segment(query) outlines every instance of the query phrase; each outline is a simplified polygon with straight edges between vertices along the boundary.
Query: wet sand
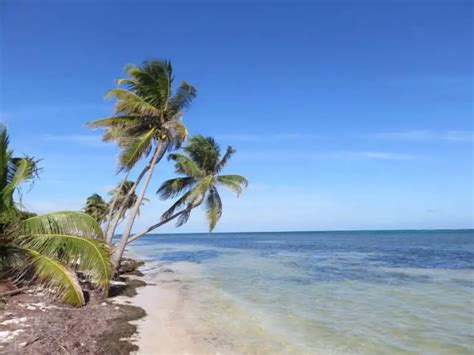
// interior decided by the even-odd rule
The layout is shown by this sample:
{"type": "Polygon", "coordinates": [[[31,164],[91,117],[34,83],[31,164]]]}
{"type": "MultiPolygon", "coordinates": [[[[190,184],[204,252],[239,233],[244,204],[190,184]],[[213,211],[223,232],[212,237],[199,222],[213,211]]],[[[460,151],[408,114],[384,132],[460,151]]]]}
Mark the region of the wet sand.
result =
{"type": "Polygon", "coordinates": [[[147,315],[143,318],[132,323],[137,326],[137,333],[129,340],[138,346],[139,350],[135,354],[230,354],[234,353],[230,344],[222,339],[197,318],[192,309],[191,303],[188,302],[187,285],[188,281],[182,278],[180,273],[186,269],[186,263],[175,263],[146,273],[144,279],[149,285],[137,289],[138,294],[134,298],[121,297],[115,298],[114,302],[130,304],[144,309],[147,315]]]}

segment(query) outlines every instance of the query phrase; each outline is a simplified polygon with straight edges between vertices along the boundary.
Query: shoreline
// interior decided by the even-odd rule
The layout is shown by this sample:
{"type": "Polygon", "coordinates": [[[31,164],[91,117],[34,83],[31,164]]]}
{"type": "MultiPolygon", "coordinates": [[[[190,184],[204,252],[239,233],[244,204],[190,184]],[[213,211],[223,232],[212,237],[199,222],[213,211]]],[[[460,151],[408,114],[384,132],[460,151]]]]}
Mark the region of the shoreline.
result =
{"type": "Polygon", "coordinates": [[[230,343],[208,329],[196,318],[187,302],[187,297],[185,293],[189,285],[187,280],[183,280],[180,272],[187,268],[186,263],[173,263],[160,265],[153,268],[137,278],[146,282],[145,286],[137,289],[137,294],[131,298],[124,296],[116,296],[113,302],[122,305],[130,305],[143,309],[147,316],[130,322],[136,327],[136,331],[128,340],[138,348],[132,350],[131,354],[217,354],[223,352],[230,354],[234,353],[230,343]]]}

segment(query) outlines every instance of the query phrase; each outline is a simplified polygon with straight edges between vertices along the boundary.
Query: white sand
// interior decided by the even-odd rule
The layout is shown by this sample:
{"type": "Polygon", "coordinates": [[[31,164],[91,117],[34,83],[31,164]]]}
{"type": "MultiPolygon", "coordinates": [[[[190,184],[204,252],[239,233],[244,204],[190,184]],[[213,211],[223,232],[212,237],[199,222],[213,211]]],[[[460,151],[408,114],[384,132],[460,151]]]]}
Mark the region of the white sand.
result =
{"type": "MultiPolygon", "coordinates": [[[[144,354],[148,355],[157,354],[227,354],[233,351],[221,347],[217,348],[216,343],[203,324],[197,324],[193,318],[191,310],[187,309],[183,291],[185,284],[176,272],[165,272],[161,269],[154,273],[150,273],[145,276],[145,281],[154,284],[136,289],[138,293],[134,298],[122,297],[116,297],[116,302],[131,304],[143,308],[147,314],[144,318],[134,322],[138,328],[138,334],[130,340],[139,347],[137,354],[144,354]]],[[[173,264],[172,268],[182,268],[183,265],[173,264]]]]}

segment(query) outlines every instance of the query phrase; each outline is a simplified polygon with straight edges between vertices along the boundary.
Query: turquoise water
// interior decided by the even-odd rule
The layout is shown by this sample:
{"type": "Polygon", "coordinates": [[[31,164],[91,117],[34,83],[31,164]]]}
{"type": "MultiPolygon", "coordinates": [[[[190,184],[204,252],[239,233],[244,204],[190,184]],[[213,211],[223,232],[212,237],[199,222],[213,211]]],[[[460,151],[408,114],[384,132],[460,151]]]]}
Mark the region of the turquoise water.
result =
{"type": "Polygon", "coordinates": [[[407,231],[260,233],[150,235],[134,246],[134,250],[158,264],[185,263],[190,266],[181,275],[187,282],[193,317],[231,343],[236,352],[244,353],[345,354],[384,354],[407,353],[446,354],[472,354],[474,350],[474,231],[407,231]]]}

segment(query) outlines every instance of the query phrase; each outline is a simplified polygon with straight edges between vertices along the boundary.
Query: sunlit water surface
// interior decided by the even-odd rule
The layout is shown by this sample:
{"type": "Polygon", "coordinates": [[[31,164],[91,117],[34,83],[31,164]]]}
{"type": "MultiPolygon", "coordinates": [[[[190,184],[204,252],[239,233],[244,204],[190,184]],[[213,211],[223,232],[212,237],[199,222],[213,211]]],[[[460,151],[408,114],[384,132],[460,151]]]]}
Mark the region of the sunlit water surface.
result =
{"type": "Polygon", "coordinates": [[[194,265],[182,275],[189,283],[188,291],[194,317],[229,341],[238,352],[264,354],[284,353],[339,354],[343,353],[378,354],[412,353],[447,354],[466,354],[474,352],[474,230],[458,231],[411,231],[260,233],[157,235],[148,236],[134,246],[133,250],[152,262],[163,264],[185,261],[194,265]]]}

